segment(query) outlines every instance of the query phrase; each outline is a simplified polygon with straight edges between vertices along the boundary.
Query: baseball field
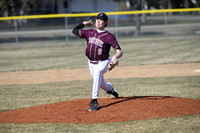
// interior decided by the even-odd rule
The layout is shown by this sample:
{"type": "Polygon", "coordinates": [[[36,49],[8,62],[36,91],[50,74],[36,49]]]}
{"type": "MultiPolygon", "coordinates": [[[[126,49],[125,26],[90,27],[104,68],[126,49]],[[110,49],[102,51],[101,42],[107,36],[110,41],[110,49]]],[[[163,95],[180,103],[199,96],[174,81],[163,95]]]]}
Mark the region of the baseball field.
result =
{"type": "MultiPolygon", "coordinates": [[[[87,59],[84,54],[85,48],[85,44],[75,43],[73,45],[54,47],[55,46],[45,47],[29,47],[17,49],[0,49],[0,132],[4,133],[11,132],[107,132],[149,132],[156,133],[167,132],[195,133],[200,132],[200,35],[194,35],[192,36],[161,38],[138,39],[127,41],[123,40],[119,42],[125,55],[119,61],[119,65],[111,71],[105,74],[105,80],[111,82],[120,95],[118,99],[110,97],[101,89],[99,101],[100,109],[94,112],[88,112],[90,100],[92,93],[92,79],[88,72],[87,59]]],[[[55,41],[48,43],[61,43],[55,41]]],[[[115,53],[112,49],[111,54],[115,53]]],[[[41,42],[33,42],[32,44],[41,42]]]]}

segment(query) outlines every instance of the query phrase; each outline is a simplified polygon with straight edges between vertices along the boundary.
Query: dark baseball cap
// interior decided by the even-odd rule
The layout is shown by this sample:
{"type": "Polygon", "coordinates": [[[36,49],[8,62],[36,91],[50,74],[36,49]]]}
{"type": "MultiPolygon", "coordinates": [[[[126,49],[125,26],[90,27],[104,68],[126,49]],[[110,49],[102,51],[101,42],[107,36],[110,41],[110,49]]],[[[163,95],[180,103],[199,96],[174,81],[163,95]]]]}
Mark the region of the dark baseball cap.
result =
{"type": "Polygon", "coordinates": [[[104,21],[108,21],[108,18],[106,14],[104,13],[100,13],[95,17],[101,19],[104,21]]]}

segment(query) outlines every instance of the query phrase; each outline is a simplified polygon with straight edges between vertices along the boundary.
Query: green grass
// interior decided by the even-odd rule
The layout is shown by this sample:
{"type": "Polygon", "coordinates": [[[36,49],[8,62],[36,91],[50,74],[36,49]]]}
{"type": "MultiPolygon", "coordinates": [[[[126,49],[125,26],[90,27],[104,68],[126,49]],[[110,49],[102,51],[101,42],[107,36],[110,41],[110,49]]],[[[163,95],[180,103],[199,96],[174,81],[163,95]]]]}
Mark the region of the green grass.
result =
{"type": "Polygon", "coordinates": [[[199,128],[200,122],[200,118],[198,115],[194,116],[183,116],[168,118],[164,118],[145,120],[131,121],[120,123],[115,123],[95,124],[88,124],[84,125],[74,124],[49,124],[51,123],[45,124],[39,124],[41,123],[35,124],[0,124],[0,131],[2,131],[2,133],[12,132],[16,133],[17,132],[28,132],[32,133],[39,132],[60,132],[65,133],[63,132],[76,133],[95,133],[99,132],[108,133],[169,133],[173,132],[188,133],[198,133],[200,130],[200,126],[199,128]]]}
{"type": "Polygon", "coordinates": [[[86,59],[84,55],[84,46],[72,46],[68,47],[61,47],[55,48],[57,47],[45,48],[33,48],[14,50],[5,50],[1,51],[0,56],[0,71],[17,71],[38,70],[52,69],[69,68],[75,68],[86,67],[86,59]],[[80,65],[83,64],[85,65],[80,65]]]}
{"type": "MultiPolygon", "coordinates": [[[[7,50],[0,50],[0,72],[17,71],[42,70],[51,69],[76,68],[83,68],[87,67],[87,59],[85,55],[85,50],[86,44],[84,43],[81,45],[74,45],[58,47],[34,48],[30,48],[7,50]]],[[[162,64],[177,63],[200,62],[200,38],[196,38],[167,40],[165,39],[157,40],[151,39],[144,41],[140,41],[126,42],[122,41],[120,44],[124,53],[123,57],[119,61],[121,66],[145,65],[154,64],[162,64]]],[[[115,52],[111,49],[111,56],[115,52]]],[[[79,39],[83,42],[84,40],[79,39]]]]}

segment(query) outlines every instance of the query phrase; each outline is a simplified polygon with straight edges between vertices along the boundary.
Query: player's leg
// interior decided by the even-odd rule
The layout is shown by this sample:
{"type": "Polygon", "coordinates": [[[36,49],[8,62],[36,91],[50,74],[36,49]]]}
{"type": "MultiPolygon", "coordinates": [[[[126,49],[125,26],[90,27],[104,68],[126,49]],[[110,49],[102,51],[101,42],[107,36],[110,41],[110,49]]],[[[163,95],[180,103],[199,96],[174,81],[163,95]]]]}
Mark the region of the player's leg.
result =
{"type": "Polygon", "coordinates": [[[92,74],[93,80],[93,84],[92,97],[91,104],[89,110],[90,111],[96,111],[98,108],[98,104],[97,99],[99,95],[99,91],[102,83],[103,74],[107,71],[107,67],[110,61],[111,60],[108,60],[100,62],[97,64],[93,64],[89,62],[91,61],[88,61],[90,72],[91,76],[92,74]]]}
{"type": "MultiPolygon", "coordinates": [[[[93,89],[92,98],[94,99],[96,98],[97,100],[99,93],[100,88],[101,86],[103,80],[104,82],[103,74],[107,71],[107,67],[110,61],[111,60],[104,60],[106,61],[102,61],[95,65],[92,65],[93,67],[92,75],[93,79],[93,89]]],[[[108,92],[110,89],[107,89],[108,92]]]]}
{"type": "Polygon", "coordinates": [[[112,90],[112,86],[107,83],[104,79],[104,76],[102,76],[101,79],[102,79],[101,84],[101,88],[105,91],[107,92],[112,90]]]}
{"type": "MultiPolygon", "coordinates": [[[[98,109],[98,105],[97,98],[93,96],[95,96],[95,94],[93,94],[95,92],[96,93],[96,91],[94,91],[94,88],[92,91],[92,97],[93,99],[92,98],[90,106],[89,111],[96,111],[98,109]]],[[[90,60],[88,60],[88,62],[90,73],[93,79],[93,87],[94,85],[94,76],[95,78],[94,73],[96,66],[95,64],[90,63],[90,60]]]]}
{"type": "MultiPolygon", "coordinates": [[[[109,59],[106,61],[99,62],[101,63],[99,65],[101,69],[99,70],[102,70],[100,75],[98,76],[100,76],[99,79],[100,80],[102,81],[99,81],[100,87],[104,90],[109,94],[111,94],[116,98],[118,98],[118,94],[116,90],[114,88],[111,83],[108,82],[108,84],[104,79],[104,78],[103,74],[107,71],[107,67],[110,61],[110,59],[109,59]]],[[[99,89],[98,92],[99,94],[99,89]]]]}
{"type": "Polygon", "coordinates": [[[102,78],[101,87],[101,88],[107,92],[107,94],[111,94],[116,98],[120,97],[119,96],[117,92],[114,88],[110,82],[107,82],[103,79],[105,78],[102,78]]]}
{"type": "Polygon", "coordinates": [[[107,93],[112,94],[116,97],[116,93],[118,98],[118,95],[116,91],[114,89],[111,84],[105,82],[103,74],[107,71],[107,67],[110,61],[110,59],[108,60],[104,61],[97,63],[99,64],[93,64],[89,62],[91,61],[88,61],[90,72],[93,78],[93,85],[92,96],[91,105],[89,111],[96,111],[98,108],[98,104],[97,99],[99,95],[99,92],[101,86],[107,93]]]}

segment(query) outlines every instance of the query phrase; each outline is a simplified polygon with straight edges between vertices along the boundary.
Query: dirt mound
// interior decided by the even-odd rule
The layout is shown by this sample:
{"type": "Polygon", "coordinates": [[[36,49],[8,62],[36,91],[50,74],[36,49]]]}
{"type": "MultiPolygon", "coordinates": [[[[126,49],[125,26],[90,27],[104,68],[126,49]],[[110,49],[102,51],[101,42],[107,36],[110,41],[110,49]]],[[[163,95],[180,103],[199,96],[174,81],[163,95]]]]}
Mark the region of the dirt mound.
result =
{"type": "Polygon", "coordinates": [[[16,123],[20,124],[27,123],[75,123],[80,124],[101,123],[118,122],[138,120],[157,118],[164,117],[182,116],[187,115],[200,115],[200,100],[194,99],[189,99],[173,97],[163,96],[134,96],[132,97],[121,97],[117,99],[111,98],[99,98],[98,103],[99,101],[100,108],[98,111],[90,112],[88,111],[89,107],[90,99],[82,99],[69,101],[37,106],[15,110],[0,112],[0,123],[16,123]]]}

